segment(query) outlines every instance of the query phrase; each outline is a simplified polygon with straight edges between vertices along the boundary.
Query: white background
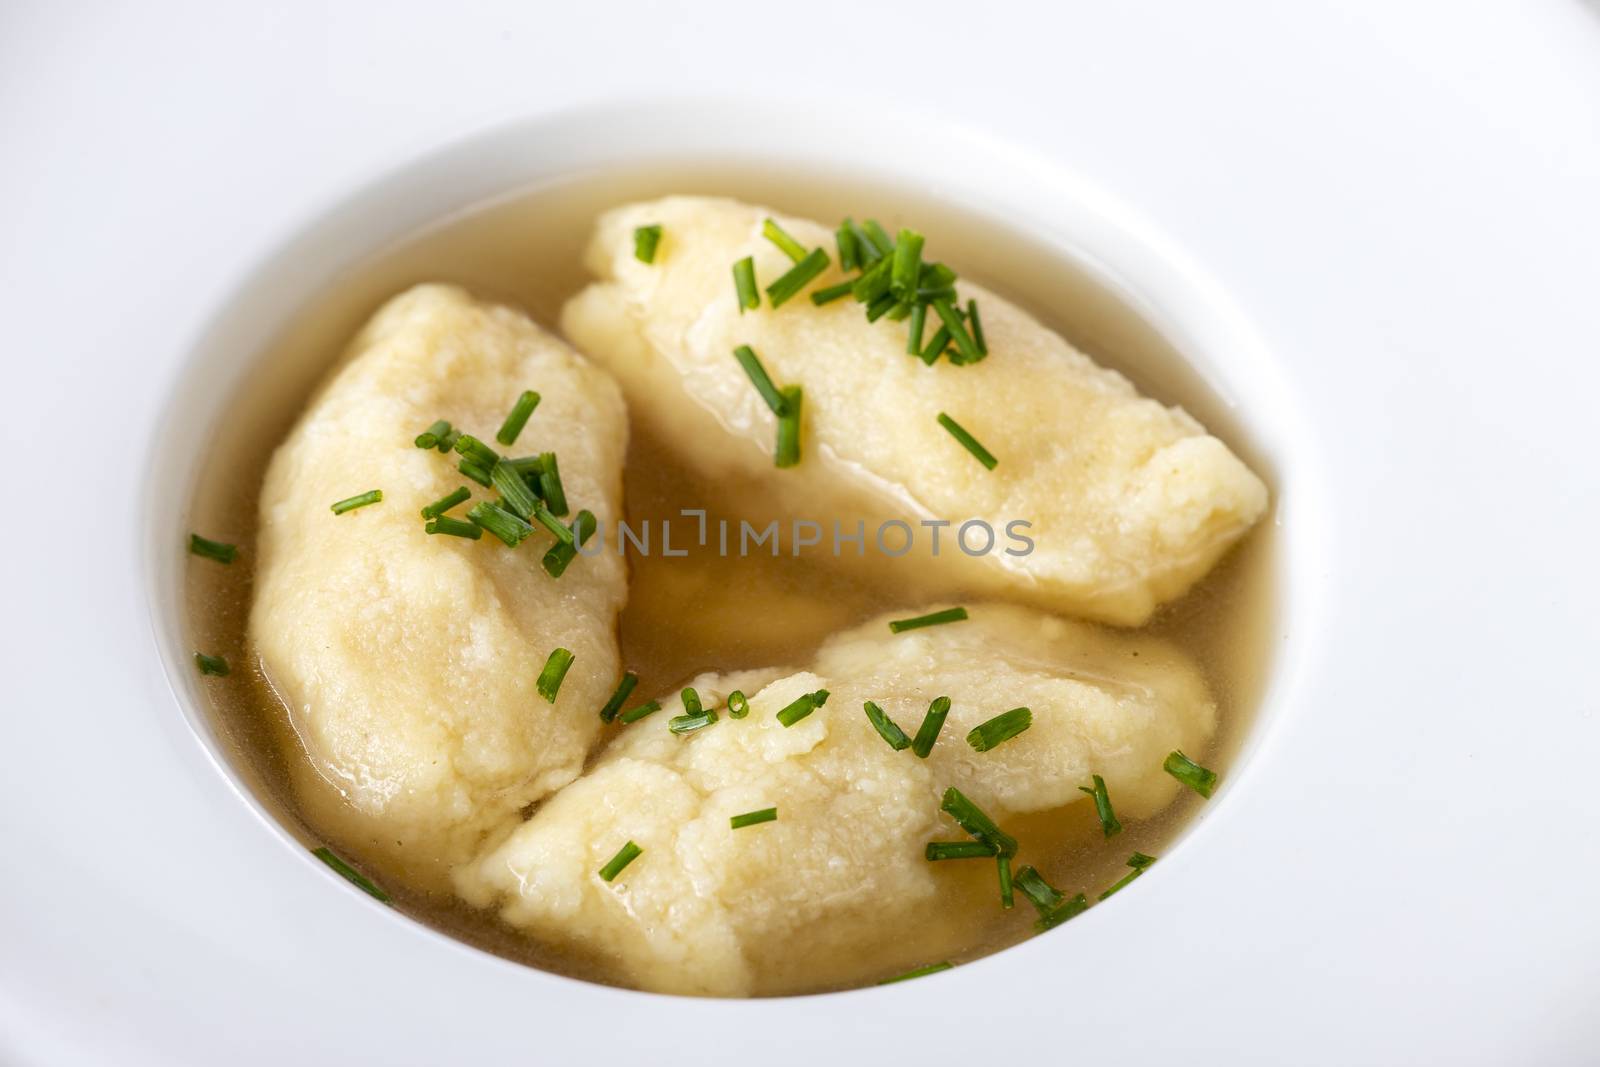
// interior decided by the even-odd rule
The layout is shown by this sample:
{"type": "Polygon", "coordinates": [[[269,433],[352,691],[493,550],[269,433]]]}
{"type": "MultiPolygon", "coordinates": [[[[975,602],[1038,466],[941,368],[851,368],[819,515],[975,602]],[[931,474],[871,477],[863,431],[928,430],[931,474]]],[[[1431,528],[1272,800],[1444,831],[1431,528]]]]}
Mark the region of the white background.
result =
{"type": "Polygon", "coordinates": [[[1575,0],[1388,2],[1245,0],[1023,4],[702,3],[70,4],[0,2],[0,431],[7,446],[0,800],[0,1062],[329,1062],[604,1061],[855,1062],[901,1054],[934,1064],[973,1056],[1156,1062],[1593,1062],[1600,1057],[1600,758],[1596,555],[1600,533],[1600,10],[1575,0]],[[395,974],[341,949],[392,918],[307,876],[290,877],[249,814],[193,767],[195,746],[153,669],[133,546],[137,481],[150,421],[197,326],[264,249],[339,192],[428,147],[501,120],[593,101],[665,94],[914,103],[1050,154],[1138,208],[1211,271],[1286,364],[1328,461],[1330,598],[1315,706],[1296,709],[1254,773],[1273,810],[1240,809],[1233,847],[1196,856],[1187,877],[1156,884],[1044,971],[1021,949],[974,967],[989,991],[976,1012],[953,984],[909,983],[904,994],[753,1005],[688,1004],[615,994],[544,1002],[552,987],[493,960],[472,963],[499,983],[484,997],[446,979],[462,954],[425,945],[418,973],[395,974]]]}

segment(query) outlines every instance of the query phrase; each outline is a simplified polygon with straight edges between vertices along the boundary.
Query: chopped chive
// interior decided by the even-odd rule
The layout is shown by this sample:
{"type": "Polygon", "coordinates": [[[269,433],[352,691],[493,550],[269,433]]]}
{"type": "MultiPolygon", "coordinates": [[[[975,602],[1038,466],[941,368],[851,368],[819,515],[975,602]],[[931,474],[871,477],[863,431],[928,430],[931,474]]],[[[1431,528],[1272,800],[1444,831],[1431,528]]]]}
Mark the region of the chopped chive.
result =
{"type": "Polygon", "coordinates": [[[428,429],[418,435],[414,440],[414,445],[420,449],[431,449],[437,447],[439,440],[450,432],[452,426],[446,419],[433,422],[428,429]]]}
{"type": "Polygon", "coordinates": [[[500,454],[479,439],[469,434],[461,434],[456,441],[454,447],[457,452],[486,470],[491,469],[500,458],[500,454]]]}
{"type": "Polygon", "coordinates": [[[814,291],[810,294],[810,298],[815,306],[822,306],[844,297],[852,294],[854,282],[844,282],[837,285],[814,291]]]}
{"type": "Polygon", "coordinates": [[[432,535],[446,535],[478,540],[482,535],[482,528],[472,522],[459,520],[441,515],[427,522],[424,528],[426,533],[432,535]]]}
{"type": "Polygon", "coordinates": [[[389,903],[390,898],[384,891],[327,847],[323,846],[313,849],[313,855],[344,878],[380,902],[389,903]]]}
{"type": "Polygon", "coordinates": [[[829,257],[821,248],[814,250],[766,289],[771,307],[777,308],[800,292],[829,266],[829,257]]]}
{"type": "Polygon", "coordinates": [[[661,709],[660,701],[652,700],[645,704],[637,706],[619,715],[617,721],[623,724],[632,724],[661,709]]]}
{"type": "Polygon", "coordinates": [[[902,299],[910,299],[915,296],[921,277],[921,252],[925,242],[923,234],[902,227],[898,233],[894,249],[891,286],[893,292],[902,299]]]}
{"type": "Polygon", "coordinates": [[[1090,795],[1093,799],[1096,810],[1105,838],[1109,838],[1122,830],[1122,826],[1115,816],[1107,788],[1101,775],[1092,775],[1093,787],[1079,787],[1080,791],[1090,795]]]}
{"type": "Polygon", "coordinates": [[[436,450],[441,453],[447,454],[454,450],[455,443],[460,438],[460,432],[454,429],[450,429],[446,434],[440,436],[436,445],[436,450]]]}
{"type": "Polygon", "coordinates": [[[1127,867],[1134,868],[1131,872],[1099,895],[1097,899],[1103,901],[1121,889],[1141,875],[1146,869],[1156,861],[1156,857],[1150,856],[1141,852],[1134,851],[1126,862],[1127,867]]]}
{"type": "Polygon", "coordinates": [[[897,298],[891,293],[886,292],[873,301],[867,310],[866,315],[868,322],[875,322],[879,318],[892,311],[897,305],[897,298]]]}
{"type": "Polygon", "coordinates": [[[452,508],[469,499],[471,495],[470,491],[465,486],[461,486],[449,494],[422,508],[421,515],[424,519],[433,519],[439,517],[452,508]]]}
{"type": "Polygon", "coordinates": [[[1000,892],[1000,898],[1003,909],[1013,909],[1014,903],[1013,882],[1011,862],[1011,858],[1004,855],[996,855],[997,869],[1000,892]]]}
{"type": "Polygon", "coordinates": [[[496,463],[490,471],[490,478],[492,486],[499,491],[504,499],[504,507],[520,518],[526,520],[530,518],[539,501],[537,496],[519,472],[511,465],[502,460],[496,463]]]}
{"type": "Polygon", "coordinates": [[[779,414],[774,455],[775,467],[788,468],[799,464],[801,456],[801,413],[803,397],[802,387],[796,385],[785,387],[781,392],[784,410],[779,414]]]}
{"type": "Polygon", "coordinates": [[[579,512],[570,527],[574,540],[572,544],[559,541],[548,549],[541,560],[542,568],[553,578],[560,578],[577,554],[577,550],[597,528],[597,520],[593,513],[585,509],[579,512]]]}
{"type": "Polygon", "coordinates": [[[924,363],[931,366],[946,349],[950,341],[949,331],[941,325],[920,353],[920,357],[924,363]]]}
{"type": "Polygon", "coordinates": [[[798,263],[807,257],[806,248],[785,231],[781,227],[774,219],[769,217],[764,220],[762,230],[763,236],[777,246],[793,261],[798,263]]]}
{"type": "Polygon", "coordinates": [[[931,305],[947,329],[964,359],[971,362],[975,362],[983,358],[966,328],[959,311],[955,309],[949,298],[940,298],[932,301],[931,305]]]}
{"type": "Polygon", "coordinates": [[[865,231],[881,254],[887,256],[894,252],[895,246],[880,223],[873,219],[868,218],[863,225],[865,231]]]}
{"type": "Polygon", "coordinates": [[[696,690],[691,687],[685,687],[680,694],[680,698],[683,704],[686,715],[699,715],[703,710],[703,704],[696,690]]]}
{"type": "Polygon", "coordinates": [[[843,225],[849,227],[856,240],[858,267],[864,272],[884,258],[885,252],[881,251],[873,240],[863,228],[848,217],[843,225]]]}
{"type": "Polygon", "coordinates": [[[531,476],[536,479],[545,469],[543,456],[539,455],[532,455],[523,457],[511,458],[503,458],[501,462],[508,464],[526,479],[531,476]]]}
{"type": "Polygon", "coordinates": [[[573,530],[563,523],[546,506],[543,501],[536,502],[532,517],[554,535],[558,543],[570,546],[575,544],[575,536],[573,530]]]}
{"type": "Polygon", "coordinates": [[[737,300],[741,315],[747,310],[759,309],[760,300],[754,268],[753,257],[748,256],[734,263],[732,267],[737,300]]]}
{"type": "Polygon", "coordinates": [[[628,671],[623,676],[610,698],[600,712],[600,717],[603,722],[609,723],[615,720],[623,704],[636,686],[639,678],[634,672],[628,671]]]}
{"type": "Polygon", "coordinates": [[[880,706],[870,700],[863,704],[866,715],[879,736],[894,749],[898,751],[909,747],[911,740],[899,726],[893,722],[880,706]]]}
{"type": "Polygon", "coordinates": [[[600,878],[608,883],[612,881],[635,859],[642,853],[642,848],[629,839],[616,854],[598,872],[600,878]]]}
{"type": "Polygon", "coordinates": [[[1026,707],[1019,707],[1000,714],[974,727],[966,736],[967,743],[975,750],[981,752],[987,751],[1027,730],[1032,724],[1031,710],[1026,707]]]}
{"type": "Polygon", "coordinates": [[[925,759],[929,756],[950,709],[951,702],[948,696],[939,696],[932,701],[912,743],[912,751],[919,757],[925,759]]]}
{"type": "Polygon", "coordinates": [[[971,329],[971,335],[980,358],[987,355],[988,351],[979,314],[976,299],[969,299],[967,306],[968,318],[971,329]]]}
{"type": "Polygon", "coordinates": [[[997,459],[980,444],[971,434],[945,413],[940,412],[936,420],[971,454],[988,470],[993,470],[997,464],[997,459]]]}
{"type": "Polygon", "coordinates": [[[531,390],[527,390],[520,394],[496,435],[496,439],[500,444],[508,446],[514,444],[531,415],[540,402],[541,398],[540,394],[531,390]]]}
{"type": "Polygon", "coordinates": [[[1126,865],[1132,868],[1141,870],[1151,865],[1156,861],[1156,857],[1148,855],[1138,851],[1134,851],[1126,862],[1126,865]]]}
{"type": "Polygon", "coordinates": [[[925,858],[929,861],[937,861],[982,858],[989,858],[997,855],[996,849],[990,844],[980,841],[931,841],[925,845],[925,858]]]}
{"type": "Polygon", "coordinates": [[[1216,773],[1194,762],[1180,751],[1174,750],[1164,761],[1162,769],[1204,797],[1210,799],[1218,778],[1216,773]]]}
{"type": "Polygon", "coordinates": [[[776,821],[778,817],[778,810],[775,806],[730,817],[730,829],[738,829],[767,822],[776,821]]]}
{"type": "Polygon", "coordinates": [[[888,625],[893,634],[942,624],[965,620],[969,617],[965,607],[958,606],[915,617],[890,621],[888,625]]]}
{"type": "Polygon", "coordinates": [[[373,504],[381,502],[383,498],[382,490],[375,489],[344,499],[329,506],[334,515],[340,515],[353,510],[373,504]]]}
{"type": "Polygon", "coordinates": [[[508,546],[515,547],[523,540],[532,533],[532,526],[511,512],[487,501],[480,501],[468,511],[467,516],[471,521],[497,537],[508,546]]]}
{"type": "Polygon", "coordinates": [[[1021,890],[1036,909],[1041,917],[1049,914],[1063,902],[1066,897],[1045,880],[1033,866],[1029,865],[1018,869],[1014,876],[1014,886],[1021,890]]]}
{"type": "Polygon", "coordinates": [[[191,532],[189,546],[189,551],[193,554],[225,564],[230,564],[236,559],[238,550],[236,545],[211,540],[191,532]]]}
{"type": "Polygon", "coordinates": [[[636,259],[647,264],[653,263],[663,230],[660,223],[637,227],[634,231],[634,252],[636,259]]]}
{"type": "Polygon", "coordinates": [[[891,307],[886,316],[889,321],[903,321],[913,312],[913,303],[898,301],[891,307]]]}
{"type": "Polygon", "coordinates": [[[954,965],[947,961],[943,961],[914,969],[893,977],[882,980],[877,985],[892,984],[921,977],[951,969],[954,965]]]}
{"type": "Polygon", "coordinates": [[[879,259],[875,264],[860,275],[853,283],[852,291],[856,302],[870,305],[889,291],[892,278],[892,261],[888,259],[879,259]]]}
{"type": "Polygon", "coordinates": [[[819,690],[804,695],[793,701],[778,712],[775,718],[786,728],[791,727],[825,704],[830,692],[826,690],[819,690]]]}
{"type": "Polygon", "coordinates": [[[747,696],[740,690],[735,690],[728,695],[726,703],[730,717],[737,719],[741,719],[749,715],[750,707],[747,696]]]}
{"type": "Polygon", "coordinates": [[[540,493],[544,498],[552,514],[559,516],[566,514],[569,509],[560,474],[556,455],[553,451],[541,454],[543,469],[539,477],[540,493]]]}
{"type": "Polygon", "coordinates": [[[1086,896],[1080,892],[1037,920],[1034,925],[1036,930],[1042,932],[1053,928],[1087,910],[1089,906],[1086,896]]]}
{"type": "Polygon", "coordinates": [[[911,313],[909,327],[907,347],[907,353],[914,356],[920,355],[923,335],[925,327],[927,305],[919,301],[914,304],[911,313]]]}
{"type": "Polygon", "coordinates": [[[1016,854],[1017,844],[1016,839],[1003,831],[967,797],[954,787],[950,787],[944,792],[941,808],[953,817],[958,824],[972,836],[993,846],[999,854],[1008,856],[1016,854]]]}
{"type": "Polygon", "coordinates": [[[230,672],[230,666],[224,657],[195,652],[195,660],[199,671],[202,675],[213,676],[227,676],[230,672]]]}
{"type": "Polygon", "coordinates": [[[559,647],[551,652],[536,682],[537,691],[550,703],[554,704],[565,676],[575,659],[574,653],[565,648],[559,647]]]}
{"type": "Polygon", "coordinates": [[[784,414],[785,404],[783,397],[765,370],[754,350],[747,345],[740,345],[734,351],[734,356],[744,370],[758,393],[772,412],[780,417],[784,414]]]}
{"type": "Polygon", "coordinates": [[[855,270],[859,265],[859,245],[857,235],[847,220],[836,231],[836,243],[841,269],[845,271],[855,270]]]}
{"type": "Polygon", "coordinates": [[[464,458],[458,464],[458,471],[465,476],[483,486],[488,488],[491,484],[490,470],[481,466],[470,459],[464,458]]]}
{"type": "Polygon", "coordinates": [[[923,263],[918,282],[918,295],[939,294],[952,290],[957,276],[953,270],[942,262],[923,263]]]}
{"type": "Polygon", "coordinates": [[[710,709],[702,709],[691,713],[687,713],[669,719],[669,730],[675,734],[684,734],[694,732],[714,724],[718,721],[717,711],[710,709]]]}

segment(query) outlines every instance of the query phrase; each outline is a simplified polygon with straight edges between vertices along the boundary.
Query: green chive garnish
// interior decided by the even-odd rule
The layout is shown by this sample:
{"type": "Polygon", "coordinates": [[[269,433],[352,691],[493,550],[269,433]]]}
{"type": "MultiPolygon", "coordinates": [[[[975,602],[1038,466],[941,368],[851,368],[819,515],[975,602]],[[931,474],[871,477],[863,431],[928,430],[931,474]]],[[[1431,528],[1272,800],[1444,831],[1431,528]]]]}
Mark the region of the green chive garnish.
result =
{"type": "Polygon", "coordinates": [[[230,667],[225,657],[208,655],[200,652],[195,652],[195,660],[199,671],[202,675],[217,676],[227,676],[230,672],[230,667]]]}
{"type": "Polygon", "coordinates": [[[1211,798],[1218,777],[1214,772],[1194,762],[1180,751],[1174,750],[1165,760],[1163,766],[1164,770],[1205,798],[1211,798]]]}
{"type": "Polygon", "coordinates": [[[660,223],[637,227],[634,231],[635,258],[646,264],[653,263],[663,230],[660,223]]]}
{"type": "Polygon", "coordinates": [[[415,446],[420,449],[431,449],[437,447],[440,439],[451,432],[451,424],[445,420],[436,420],[429,428],[414,439],[415,446]]]}
{"type": "Polygon", "coordinates": [[[486,501],[479,501],[467,513],[468,518],[473,522],[498,538],[508,546],[515,547],[523,540],[532,533],[532,526],[511,512],[486,501]]]}
{"type": "Polygon", "coordinates": [[[938,861],[995,857],[997,854],[995,848],[986,842],[978,841],[931,841],[925,845],[925,858],[929,861],[938,861]]]}
{"type": "Polygon", "coordinates": [[[326,845],[313,850],[313,854],[341,876],[380,902],[389,903],[390,899],[386,893],[348,863],[334,853],[326,845]]]}
{"type": "Polygon", "coordinates": [[[830,259],[821,248],[814,250],[766,289],[771,307],[776,308],[798,294],[812,281],[827,269],[830,259]]]}
{"type": "Polygon", "coordinates": [[[887,979],[881,980],[878,985],[886,985],[917,978],[951,969],[953,965],[948,960],[921,967],[887,979]]]}
{"type": "Polygon", "coordinates": [[[889,292],[892,279],[892,261],[888,259],[881,259],[853,281],[853,295],[857,302],[870,305],[889,292]]]}
{"type": "Polygon", "coordinates": [[[581,510],[569,528],[573,535],[573,544],[559,541],[548,549],[542,558],[543,569],[553,578],[560,578],[564,571],[577,555],[577,550],[597,528],[597,519],[589,510],[581,510]]]}
{"type": "Polygon", "coordinates": [[[933,335],[920,354],[920,357],[925,364],[931,366],[944,352],[949,345],[950,337],[949,331],[941,326],[933,335]]]}
{"type": "Polygon", "coordinates": [[[235,545],[210,540],[197,534],[191,533],[189,547],[190,553],[225,564],[230,564],[236,559],[238,550],[235,545]]]}
{"type": "Polygon", "coordinates": [[[550,703],[555,703],[564,678],[575,658],[572,652],[564,648],[559,647],[550,654],[536,682],[537,691],[550,703]]]}
{"type": "Polygon", "coordinates": [[[440,436],[435,447],[438,452],[447,454],[453,451],[456,442],[459,438],[460,434],[458,430],[452,429],[440,436]]]}
{"type": "Polygon", "coordinates": [[[753,257],[748,256],[734,263],[732,268],[736,292],[736,298],[741,315],[747,310],[759,309],[760,300],[754,268],[753,257]]]}
{"type": "Polygon", "coordinates": [[[958,824],[972,836],[992,846],[998,854],[1009,856],[1016,854],[1017,840],[1003,831],[967,797],[954,787],[950,787],[944,792],[941,809],[953,817],[958,824]]]}
{"type": "Polygon", "coordinates": [[[540,454],[522,457],[512,458],[505,458],[500,461],[509,465],[526,479],[531,477],[536,482],[539,475],[545,471],[544,459],[540,454]]]}
{"type": "Polygon", "coordinates": [[[920,355],[925,324],[927,305],[918,301],[912,308],[908,332],[907,353],[914,356],[920,355]]]}
{"type": "Polygon", "coordinates": [[[932,701],[912,743],[912,751],[919,757],[925,759],[929,756],[950,709],[951,702],[948,696],[941,696],[932,701]]]}
{"type": "Polygon", "coordinates": [[[618,718],[618,723],[629,724],[636,722],[653,713],[660,710],[661,704],[656,699],[641,705],[637,706],[621,714],[618,718]]]}
{"type": "Polygon", "coordinates": [[[502,460],[496,463],[490,471],[491,485],[500,492],[507,510],[525,520],[530,519],[540,499],[529,486],[527,482],[514,466],[502,460]]]}
{"type": "Polygon", "coordinates": [[[894,248],[891,289],[900,299],[907,300],[915,297],[921,276],[921,252],[925,242],[924,235],[912,230],[903,228],[898,233],[894,248]]]}
{"type": "Polygon", "coordinates": [[[884,258],[886,250],[881,250],[865,230],[851,219],[847,218],[844,225],[850,229],[855,238],[857,251],[858,266],[864,272],[884,258]]]}
{"type": "Polygon", "coordinates": [[[1037,920],[1034,925],[1035,929],[1041,932],[1046,931],[1084,912],[1089,906],[1086,896],[1080,892],[1037,920]]]}
{"type": "Polygon", "coordinates": [[[844,297],[851,295],[853,288],[853,282],[845,282],[837,285],[814,291],[810,294],[810,298],[815,306],[822,306],[844,297]]]}
{"type": "Polygon", "coordinates": [[[338,515],[363,507],[383,501],[383,491],[375,489],[336,502],[330,506],[333,514],[338,515]]]}
{"type": "Polygon", "coordinates": [[[1093,787],[1079,787],[1080,791],[1090,795],[1093,799],[1097,814],[1103,830],[1104,837],[1109,838],[1122,830],[1122,826],[1115,816],[1104,779],[1097,774],[1092,776],[1093,787]]]}
{"type": "Polygon", "coordinates": [[[1040,916],[1046,916],[1061,904],[1065,897],[1045,880],[1033,866],[1027,865],[1016,871],[1014,878],[1015,887],[1021,890],[1037,910],[1040,916]]]}
{"type": "Polygon", "coordinates": [[[458,464],[458,471],[465,476],[483,486],[488,488],[491,484],[490,470],[467,458],[463,458],[458,464]]]}
{"type": "Polygon", "coordinates": [[[529,418],[541,400],[540,393],[528,390],[520,394],[496,435],[496,439],[500,444],[508,446],[514,444],[529,418]]]}
{"type": "Polygon", "coordinates": [[[566,514],[569,509],[561,479],[556,454],[551,452],[541,454],[543,469],[539,477],[540,491],[552,514],[559,516],[566,514]]]}
{"type": "Polygon", "coordinates": [[[469,434],[460,434],[455,443],[455,450],[466,458],[486,470],[490,470],[500,458],[500,454],[477,438],[469,434]]]}
{"type": "Polygon", "coordinates": [[[623,676],[610,698],[600,712],[600,717],[603,722],[609,723],[615,720],[623,704],[637,685],[638,677],[634,672],[628,671],[623,676]]]}
{"type": "Polygon", "coordinates": [[[546,506],[544,502],[540,501],[534,506],[533,519],[542,525],[557,538],[558,543],[571,546],[575,543],[575,537],[572,529],[558,519],[546,506]]]}
{"type": "Polygon", "coordinates": [[[776,718],[785,728],[791,727],[825,704],[829,694],[826,689],[803,695],[793,701],[778,712],[776,718]]]}
{"type": "Polygon", "coordinates": [[[461,486],[449,494],[422,508],[421,515],[424,519],[433,519],[439,517],[452,508],[470,499],[471,493],[465,486],[461,486]]]}
{"type": "Polygon", "coordinates": [[[781,393],[784,410],[779,414],[774,455],[775,467],[788,468],[798,464],[801,456],[801,416],[803,396],[802,388],[797,385],[785,387],[781,393]]]}
{"type": "Polygon", "coordinates": [[[849,271],[857,269],[860,264],[859,253],[859,243],[855,231],[847,220],[836,230],[836,245],[842,271],[849,271]]]}
{"type": "Polygon", "coordinates": [[[873,322],[893,310],[897,305],[897,298],[891,293],[885,292],[868,307],[866,315],[868,321],[873,322]]]}
{"type": "Polygon", "coordinates": [[[988,751],[1028,729],[1032,722],[1031,710],[1026,707],[1019,707],[1000,714],[974,727],[966,736],[966,740],[973,749],[980,752],[988,751]]]}
{"type": "Polygon", "coordinates": [[[1130,856],[1126,863],[1133,870],[1098,896],[1098,900],[1103,901],[1140,876],[1157,858],[1135,851],[1130,856]]]}
{"type": "Polygon", "coordinates": [[[432,535],[447,535],[476,540],[480,539],[482,535],[482,528],[471,522],[459,520],[446,516],[440,516],[426,523],[424,528],[426,533],[432,535]]]}
{"type": "Polygon", "coordinates": [[[598,873],[600,878],[608,883],[614,880],[617,875],[642,853],[642,848],[629,839],[609,862],[603,866],[598,873]]]}
{"type": "Polygon", "coordinates": [[[888,625],[892,633],[901,633],[906,631],[968,619],[967,609],[958,606],[911,618],[890,621],[888,625]]]}
{"type": "Polygon", "coordinates": [[[703,704],[696,690],[691,687],[685,687],[680,693],[680,697],[687,715],[698,715],[703,709],[703,704]]]}
{"type": "Polygon", "coordinates": [[[793,261],[798,263],[807,257],[806,248],[785,231],[781,227],[775,220],[769,217],[764,220],[762,230],[763,236],[776,245],[793,261]]]}
{"type": "Polygon", "coordinates": [[[684,734],[694,732],[714,724],[718,721],[717,711],[710,709],[702,709],[674,717],[669,720],[669,730],[676,734],[684,734]]]}
{"type": "Polygon", "coordinates": [[[753,349],[746,345],[740,345],[734,351],[734,356],[744,370],[760,396],[774,414],[781,417],[785,410],[785,402],[779,390],[773,383],[753,349]]]}
{"type": "Polygon", "coordinates": [[[996,855],[1001,904],[1003,908],[1008,910],[1014,907],[1013,880],[1012,875],[1011,858],[1003,855],[996,855]]]}
{"type": "Polygon", "coordinates": [[[869,218],[863,224],[867,234],[882,255],[889,256],[894,250],[895,245],[879,222],[869,218]]]}
{"type": "Polygon", "coordinates": [[[880,706],[868,700],[864,705],[865,714],[878,734],[895,750],[903,750],[911,744],[911,740],[899,726],[893,722],[880,706]]]}
{"type": "Polygon", "coordinates": [[[968,451],[987,469],[992,470],[997,466],[997,459],[990,453],[967,431],[946,414],[942,412],[937,416],[937,421],[968,451]]]}
{"type": "Polygon", "coordinates": [[[736,830],[750,826],[777,820],[778,816],[778,810],[775,806],[769,808],[733,816],[730,819],[731,828],[736,830]]]}
{"type": "Polygon", "coordinates": [[[970,325],[972,338],[980,357],[988,355],[988,351],[978,310],[978,306],[975,299],[969,299],[967,306],[968,320],[970,325]]]}
{"type": "Polygon", "coordinates": [[[974,363],[983,357],[967,330],[960,313],[953,305],[949,298],[940,298],[930,302],[932,307],[949,333],[964,360],[974,363]]]}

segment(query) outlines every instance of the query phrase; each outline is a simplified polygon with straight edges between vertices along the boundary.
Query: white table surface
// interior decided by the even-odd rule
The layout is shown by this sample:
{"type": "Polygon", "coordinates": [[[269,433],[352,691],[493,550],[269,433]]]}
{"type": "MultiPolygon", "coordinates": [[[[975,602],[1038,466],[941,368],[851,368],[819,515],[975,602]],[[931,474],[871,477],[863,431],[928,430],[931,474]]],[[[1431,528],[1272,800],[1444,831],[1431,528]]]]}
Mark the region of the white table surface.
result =
{"type": "Polygon", "coordinates": [[[1595,683],[1600,499],[1600,9],[1574,0],[1359,2],[1343,0],[1005,4],[350,4],[0,4],[0,429],[11,455],[3,543],[5,724],[0,754],[0,1063],[512,1062],[855,1062],[883,1046],[929,1064],[998,1056],[1105,1062],[1593,1062],[1600,1057],[1600,687],[1595,683]],[[445,944],[418,949],[439,967],[399,976],[340,947],[398,919],[295,871],[208,770],[153,663],[135,549],[135,501],[149,423],[197,326],[266,247],[340,191],[437,143],[506,119],[592,101],[680,93],[798,98],[823,83],[852,86],[862,102],[903,97],[1053,155],[1134,205],[1209,269],[1284,361],[1328,456],[1328,594],[1315,707],[1295,708],[1252,772],[1281,802],[1246,849],[1192,857],[1235,887],[1237,905],[1195,914],[1154,886],[1137,918],[1149,943],[1178,928],[1206,930],[1206,957],[1115,962],[1118,923],[1094,926],[1052,989],[1017,988],[1014,1004],[983,1020],[927,992],[927,1030],[889,1034],[841,997],[737,1006],[614,995],[599,1018],[552,1010],[514,966],[474,960],[501,983],[481,997],[448,980],[465,955],[445,944]],[[654,1035],[688,1020],[704,1041],[656,1048],[654,1035]],[[1060,1047],[1038,1044],[1044,1019],[1060,1047]]]}

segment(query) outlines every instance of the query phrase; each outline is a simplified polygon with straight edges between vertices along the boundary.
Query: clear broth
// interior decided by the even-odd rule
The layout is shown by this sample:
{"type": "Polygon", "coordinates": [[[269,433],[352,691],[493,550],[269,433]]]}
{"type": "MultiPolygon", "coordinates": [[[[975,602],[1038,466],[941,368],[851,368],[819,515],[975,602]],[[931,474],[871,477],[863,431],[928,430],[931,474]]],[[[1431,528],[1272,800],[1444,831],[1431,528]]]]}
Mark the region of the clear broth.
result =
{"type": "MultiPolygon", "coordinates": [[[[1185,407],[1273,484],[1273,467],[1226,404],[1154,328],[1083,268],[998,222],[930,194],[825,171],[801,172],[704,161],[584,175],[521,191],[454,215],[372,256],[329,288],[265,344],[218,431],[195,489],[191,528],[241,546],[241,566],[190,566],[187,603],[193,646],[226,655],[236,668],[229,684],[211,687],[215,720],[237,769],[308,847],[327,842],[360,865],[361,842],[329,840],[305,819],[290,785],[290,761],[305,758],[280,702],[263,678],[246,641],[257,503],[266,465],[316,386],[362,323],[389,297],[418,282],[447,281],[522,308],[553,329],[564,301],[588,281],[581,256],[597,214],[619,203],[685,191],[732,196],[818,219],[875,216],[891,230],[909,223],[929,234],[929,253],[1028,309],[1093,357],[1128,376],[1146,395],[1185,407]]],[[[623,660],[641,676],[639,693],[660,693],[700,671],[801,663],[827,635],[885,610],[918,606],[879,581],[816,556],[738,558],[693,551],[688,558],[631,557],[630,601],[619,622],[623,660]],[[761,617],[779,617],[782,626],[750,625],[761,617]]],[[[1200,661],[1219,701],[1220,729],[1202,760],[1226,777],[1251,722],[1276,643],[1272,519],[1270,515],[1203,582],[1144,628],[1176,641],[1200,661]]],[[[1124,820],[1124,832],[1108,845],[1087,802],[1007,822],[1028,846],[1018,861],[1033,863],[1063,891],[1096,894],[1128,873],[1123,863],[1133,849],[1159,856],[1202,810],[1203,800],[1188,793],[1151,820],[1124,820]]],[[[627,983],[601,961],[531,939],[448,895],[386,885],[401,911],[485,950],[554,972],[615,984],[627,983]]],[[[729,490],[653,460],[657,446],[635,429],[624,479],[628,520],[679,518],[682,506],[706,507],[714,519],[729,490]]],[[[1022,901],[1009,913],[996,907],[991,864],[937,864],[947,899],[974,922],[956,961],[986,954],[1031,936],[1032,911],[1022,901]]],[[[767,994],[815,992],[860,985],[948,953],[949,945],[903,945],[903,960],[811,960],[795,973],[773,977],[760,991],[767,994]]]]}

